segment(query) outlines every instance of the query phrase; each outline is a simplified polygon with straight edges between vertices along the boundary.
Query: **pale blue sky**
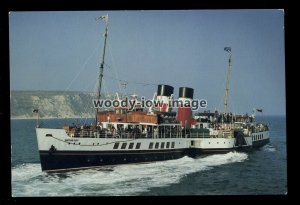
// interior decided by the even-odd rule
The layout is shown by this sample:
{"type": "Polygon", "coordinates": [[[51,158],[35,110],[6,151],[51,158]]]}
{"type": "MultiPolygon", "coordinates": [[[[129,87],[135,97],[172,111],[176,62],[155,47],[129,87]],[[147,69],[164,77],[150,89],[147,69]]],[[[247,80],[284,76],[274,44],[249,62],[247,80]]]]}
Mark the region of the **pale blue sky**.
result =
{"type": "Polygon", "coordinates": [[[9,20],[10,38],[10,78],[11,90],[73,90],[92,91],[99,71],[100,58],[103,44],[104,23],[95,21],[95,17],[109,13],[109,30],[106,65],[104,72],[105,82],[103,92],[118,92],[120,82],[111,78],[118,78],[128,82],[126,94],[136,93],[149,99],[157,89],[156,84],[166,84],[174,86],[175,96],[178,96],[179,87],[185,86],[195,88],[194,98],[208,100],[208,108],[212,111],[216,108],[222,112],[224,98],[228,56],[223,47],[232,47],[232,65],[229,89],[229,111],[241,113],[251,113],[252,108],[264,108],[264,114],[285,114],[285,68],[284,45],[284,12],[280,10],[191,10],[187,11],[103,11],[41,12],[11,12],[9,20]],[[148,83],[152,85],[138,84],[134,82],[148,83]]]}

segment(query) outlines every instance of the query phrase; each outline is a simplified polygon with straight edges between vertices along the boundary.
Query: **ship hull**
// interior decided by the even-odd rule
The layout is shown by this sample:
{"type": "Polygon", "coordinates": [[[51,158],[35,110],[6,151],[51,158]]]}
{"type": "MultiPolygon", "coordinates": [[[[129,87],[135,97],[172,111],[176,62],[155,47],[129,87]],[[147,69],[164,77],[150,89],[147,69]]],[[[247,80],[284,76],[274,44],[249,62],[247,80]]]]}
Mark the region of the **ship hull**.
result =
{"type": "Polygon", "coordinates": [[[136,139],[110,138],[81,138],[69,137],[63,129],[54,129],[36,128],[37,132],[39,151],[42,170],[47,172],[56,171],[61,171],[87,168],[121,164],[138,163],[178,159],[185,156],[194,157],[194,158],[204,154],[226,153],[234,150],[241,151],[245,151],[250,150],[255,147],[261,147],[269,142],[268,133],[259,135],[263,139],[253,141],[254,136],[246,137],[242,144],[234,138],[140,138],[136,139]]]}
{"type": "Polygon", "coordinates": [[[132,138],[125,139],[121,138],[81,138],[69,137],[63,129],[56,129],[36,128],[39,150],[41,165],[43,171],[54,171],[76,169],[101,166],[134,163],[168,160],[181,158],[186,155],[186,141],[182,138],[140,138],[136,139],[132,138]]]}
{"type": "Polygon", "coordinates": [[[270,142],[269,137],[269,132],[262,132],[258,134],[262,138],[254,141],[254,136],[258,135],[256,132],[253,136],[245,137],[244,138],[244,142],[243,144],[239,144],[237,140],[234,138],[205,138],[193,139],[195,146],[186,150],[187,155],[192,157],[196,157],[200,155],[211,154],[222,154],[227,153],[233,151],[239,151],[244,152],[251,151],[254,149],[259,148],[269,143],[270,142]]]}
{"type": "Polygon", "coordinates": [[[263,139],[258,141],[253,141],[252,147],[253,146],[254,148],[258,148],[263,146],[269,143],[270,141],[270,139],[269,138],[265,138],[267,139],[263,139]]]}
{"type": "Polygon", "coordinates": [[[196,151],[192,151],[196,154],[192,155],[195,156],[203,154],[216,154],[221,153],[219,154],[227,153],[233,151],[240,151],[244,152],[253,150],[254,149],[262,147],[270,142],[269,138],[265,139],[264,139],[257,141],[252,142],[252,145],[250,146],[230,147],[232,148],[216,148],[204,149],[206,148],[199,149],[196,151]]]}
{"type": "Polygon", "coordinates": [[[123,151],[117,152],[114,151],[110,152],[94,152],[84,151],[86,152],[78,151],[57,151],[53,152],[47,151],[40,151],[40,155],[41,165],[43,171],[60,171],[76,169],[81,169],[94,167],[98,167],[108,165],[126,164],[133,163],[140,163],[147,162],[168,160],[177,159],[186,155],[185,150],[181,149],[173,150],[147,151],[147,152],[142,151],[122,152],[123,151]]]}

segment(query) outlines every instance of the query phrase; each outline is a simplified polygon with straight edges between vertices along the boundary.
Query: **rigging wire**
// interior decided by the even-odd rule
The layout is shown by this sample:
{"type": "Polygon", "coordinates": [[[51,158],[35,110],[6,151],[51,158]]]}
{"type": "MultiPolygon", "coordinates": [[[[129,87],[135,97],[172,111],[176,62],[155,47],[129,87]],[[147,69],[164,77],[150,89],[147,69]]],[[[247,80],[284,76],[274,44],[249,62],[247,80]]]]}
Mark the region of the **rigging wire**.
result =
{"type": "MultiPolygon", "coordinates": [[[[90,60],[93,56],[95,56],[96,51],[100,49],[99,48],[101,43],[99,40],[91,54],[89,55],[83,64],[80,70],[79,71],[71,81],[65,90],[64,89],[63,95],[69,90],[71,86],[79,76],[87,67],[87,65],[90,60]]],[[[81,117],[80,123],[82,123],[83,119],[83,114],[86,113],[87,108],[91,99],[93,95],[90,95],[90,97],[86,106],[83,113],[82,111],[80,115],[81,117]]],[[[97,83],[97,79],[95,79],[96,83],[92,81],[84,88],[84,90],[88,89],[92,83],[98,84],[97,83]]],[[[94,90],[96,90],[96,85],[94,85],[94,90]]],[[[84,122],[85,123],[87,119],[87,117],[86,116],[84,122]]]]}
{"type": "Polygon", "coordinates": [[[74,82],[79,76],[83,71],[84,70],[86,69],[86,66],[88,62],[95,54],[98,49],[99,49],[100,45],[101,42],[99,40],[98,43],[91,54],[86,60],[83,65],[81,69],[71,81],[69,84],[66,89],[65,89],[63,94],[67,91],[68,91],[71,86],[74,82]]]}
{"type": "Polygon", "coordinates": [[[111,79],[116,80],[121,82],[125,82],[135,84],[139,84],[144,86],[153,85],[157,86],[159,84],[151,83],[146,83],[134,81],[129,81],[118,78],[113,77],[109,75],[105,75],[106,77],[111,79]]]}
{"type": "MultiPolygon", "coordinates": [[[[87,113],[88,108],[90,105],[93,106],[93,101],[94,95],[92,94],[91,93],[87,102],[87,104],[84,109],[82,113],[81,111],[81,117],[83,120],[83,114],[87,113]]],[[[97,86],[98,82],[97,84],[97,80],[96,78],[94,82],[94,86],[93,90],[96,90],[97,86]]],[[[91,117],[85,117],[84,123],[85,125],[88,118],[93,118],[91,117]]],[[[81,122],[83,121],[82,119],[81,122]]]]}
{"type": "MultiPolygon", "coordinates": [[[[110,55],[110,56],[112,60],[112,68],[114,71],[116,78],[120,78],[119,77],[115,64],[116,66],[114,59],[110,48],[110,44],[108,40],[107,42],[108,48],[110,55]]],[[[120,93],[121,91],[121,87],[119,83],[118,86],[120,93]]]]}
{"type": "Polygon", "coordinates": [[[95,95],[95,89],[96,91],[95,85],[96,87],[95,83],[96,84],[98,80],[96,77],[93,82],[92,79],[85,87],[83,90],[85,92],[94,93],[95,95]],[[90,85],[94,85],[93,89],[88,89],[92,86],[90,85]]]}
{"type": "Polygon", "coordinates": [[[108,94],[108,89],[107,88],[105,79],[103,77],[103,84],[104,96],[107,96],[108,94]]]}
{"type": "Polygon", "coordinates": [[[112,79],[117,80],[120,82],[118,85],[118,86],[120,93],[122,89],[121,88],[121,83],[127,83],[126,84],[130,83],[135,84],[139,84],[144,86],[149,85],[157,85],[159,84],[147,83],[137,82],[133,81],[129,81],[122,79],[119,78],[118,72],[115,65],[116,65],[114,58],[112,54],[109,41],[107,41],[108,48],[111,58],[112,62],[112,66],[109,65],[105,63],[105,64],[107,67],[112,69],[113,70],[114,70],[115,77],[113,77],[109,75],[106,74],[105,76],[112,79]]]}

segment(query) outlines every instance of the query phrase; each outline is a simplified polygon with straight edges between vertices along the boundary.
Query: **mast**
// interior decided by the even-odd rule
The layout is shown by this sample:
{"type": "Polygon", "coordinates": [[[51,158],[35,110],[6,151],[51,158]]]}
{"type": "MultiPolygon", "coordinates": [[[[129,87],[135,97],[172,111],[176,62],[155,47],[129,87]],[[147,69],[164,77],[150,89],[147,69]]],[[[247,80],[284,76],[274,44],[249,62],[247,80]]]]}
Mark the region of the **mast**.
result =
{"type": "MultiPolygon", "coordinates": [[[[101,94],[101,90],[103,75],[104,64],[105,56],[106,44],[108,32],[108,15],[104,16],[101,16],[97,18],[97,20],[99,19],[103,20],[106,24],[106,27],[104,37],[104,43],[102,57],[100,66],[99,83],[98,89],[97,92],[97,100],[100,100],[101,94]]],[[[98,107],[96,108],[95,117],[95,124],[97,127],[97,119],[98,107]]]]}
{"type": "Polygon", "coordinates": [[[224,101],[224,114],[228,113],[227,112],[227,103],[228,99],[229,85],[230,74],[231,58],[231,47],[225,47],[224,50],[229,53],[228,66],[227,78],[226,83],[226,87],[224,101]]]}

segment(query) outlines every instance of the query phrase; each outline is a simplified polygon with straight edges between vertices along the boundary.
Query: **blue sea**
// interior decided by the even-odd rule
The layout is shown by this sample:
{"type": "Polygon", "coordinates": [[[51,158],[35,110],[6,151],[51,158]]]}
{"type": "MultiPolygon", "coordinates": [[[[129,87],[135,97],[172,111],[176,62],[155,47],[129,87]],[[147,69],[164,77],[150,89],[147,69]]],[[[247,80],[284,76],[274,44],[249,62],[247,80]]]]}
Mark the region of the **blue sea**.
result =
{"type": "MultiPolygon", "coordinates": [[[[159,196],[182,195],[284,195],[288,193],[287,182],[286,126],[286,120],[285,116],[259,116],[256,120],[268,123],[270,128],[270,144],[250,152],[232,152],[225,154],[220,154],[204,156],[197,158],[184,157],[180,159],[160,162],[156,162],[141,164],[118,165],[110,167],[67,172],[63,173],[46,173],[41,171],[37,142],[35,131],[36,120],[11,120],[12,164],[11,168],[12,176],[12,197],[48,196],[159,196]]],[[[41,119],[42,127],[62,127],[64,123],[65,119],[41,119]]],[[[80,123],[80,120],[72,119],[68,119],[67,123],[80,123]]]]}

